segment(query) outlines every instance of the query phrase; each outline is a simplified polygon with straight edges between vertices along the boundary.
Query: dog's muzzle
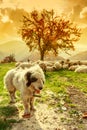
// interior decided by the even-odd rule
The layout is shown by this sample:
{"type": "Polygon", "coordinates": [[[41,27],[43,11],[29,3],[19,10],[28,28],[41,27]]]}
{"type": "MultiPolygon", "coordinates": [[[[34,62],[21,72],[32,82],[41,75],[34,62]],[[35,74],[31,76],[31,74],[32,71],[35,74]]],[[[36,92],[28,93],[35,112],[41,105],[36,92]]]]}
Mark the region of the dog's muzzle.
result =
{"type": "Polygon", "coordinates": [[[33,90],[34,88],[35,93],[38,93],[39,95],[40,91],[41,89],[42,91],[42,87],[38,87],[38,89],[37,89],[32,85],[33,90]]]}

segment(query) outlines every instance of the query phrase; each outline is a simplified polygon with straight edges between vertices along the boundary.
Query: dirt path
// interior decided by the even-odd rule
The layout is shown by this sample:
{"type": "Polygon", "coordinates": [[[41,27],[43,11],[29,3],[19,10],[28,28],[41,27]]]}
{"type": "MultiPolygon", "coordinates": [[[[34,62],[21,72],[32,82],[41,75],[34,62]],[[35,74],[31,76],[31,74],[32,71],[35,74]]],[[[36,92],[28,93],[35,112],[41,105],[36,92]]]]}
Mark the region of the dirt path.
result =
{"type": "Polygon", "coordinates": [[[76,89],[76,88],[72,86],[68,88],[68,91],[71,99],[74,104],[76,104],[78,110],[82,112],[87,112],[87,96],[78,89],[76,89]]]}
{"type": "Polygon", "coordinates": [[[36,110],[33,115],[30,119],[23,119],[22,116],[22,112],[20,112],[20,114],[15,118],[18,120],[23,120],[19,123],[17,123],[13,125],[12,130],[87,130],[87,119],[83,119],[82,117],[82,113],[87,112],[87,98],[84,94],[74,87],[69,87],[68,89],[68,93],[72,102],[73,106],[67,106],[63,109],[62,114],[59,110],[59,108],[55,108],[53,107],[49,108],[49,103],[46,104],[42,103],[38,103],[38,105],[36,105],[36,110]]]}
{"type": "MultiPolygon", "coordinates": [[[[45,104],[39,104],[36,108],[36,112],[34,112],[34,115],[29,119],[23,119],[24,120],[20,123],[15,124],[12,129],[13,130],[20,130],[18,129],[23,130],[65,130],[60,122],[60,118],[65,115],[61,115],[60,113],[60,115],[53,110],[54,109],[49,109],[47,105],[45,104]]],[[[22,119],[22,113],[21,112],[19,118],[22,119]]]]}
{"type": "Polygon", "coordinates": [[[71,100],[73,104],[75,104],[74,108],[71,109],[74,110],[75,113],[73,117],[72,115],[73,119],[73,123],[72,124],[74,123],[76,127],[77,125],[77,129],[75,130],[87,130],[87,118],[83,118],[84,113],[87,113],[87,96],[82,92],[78,89],[72,86],[68,88],[69,95],[71,100]]]}

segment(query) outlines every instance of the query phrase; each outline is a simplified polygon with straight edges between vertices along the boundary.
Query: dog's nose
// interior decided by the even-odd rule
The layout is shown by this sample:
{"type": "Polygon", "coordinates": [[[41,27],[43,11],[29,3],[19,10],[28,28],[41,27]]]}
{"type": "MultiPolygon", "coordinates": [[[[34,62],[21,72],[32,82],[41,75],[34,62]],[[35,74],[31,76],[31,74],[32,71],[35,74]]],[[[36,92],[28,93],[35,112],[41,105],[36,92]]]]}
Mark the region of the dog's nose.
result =
{"type": "Polygon", "coordinates": [[[42,87],[39,87],[40,90],[42,90],[42,87]]]}

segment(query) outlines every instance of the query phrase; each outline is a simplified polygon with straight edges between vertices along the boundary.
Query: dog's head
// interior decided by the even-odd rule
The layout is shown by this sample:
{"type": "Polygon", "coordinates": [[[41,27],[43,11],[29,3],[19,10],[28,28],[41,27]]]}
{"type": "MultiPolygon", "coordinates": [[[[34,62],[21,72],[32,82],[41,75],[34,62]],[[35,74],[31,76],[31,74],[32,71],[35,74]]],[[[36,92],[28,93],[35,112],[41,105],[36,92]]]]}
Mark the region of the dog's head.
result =
{"type": "Polygon", "coordinates": [[[42,76],[42,73],[34,72],[27,72],[26,75],[26,81],[27,79],[26,85],[27,87],[31,87],[36,91],[41,91],[39,90],[43,89],[45,79],[43,74],[42,76]]]}

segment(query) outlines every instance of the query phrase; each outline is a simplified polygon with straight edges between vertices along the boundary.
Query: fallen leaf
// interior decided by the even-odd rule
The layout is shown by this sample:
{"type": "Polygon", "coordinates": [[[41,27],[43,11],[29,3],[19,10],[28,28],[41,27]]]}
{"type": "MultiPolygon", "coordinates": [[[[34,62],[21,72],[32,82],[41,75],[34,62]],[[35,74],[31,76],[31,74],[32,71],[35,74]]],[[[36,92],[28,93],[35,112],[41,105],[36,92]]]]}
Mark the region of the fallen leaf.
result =
{"type": "Polygon", "coordinates": [[[87,118],[87,112],[83,113],[82,117],[85,118],[87,118]]]}

